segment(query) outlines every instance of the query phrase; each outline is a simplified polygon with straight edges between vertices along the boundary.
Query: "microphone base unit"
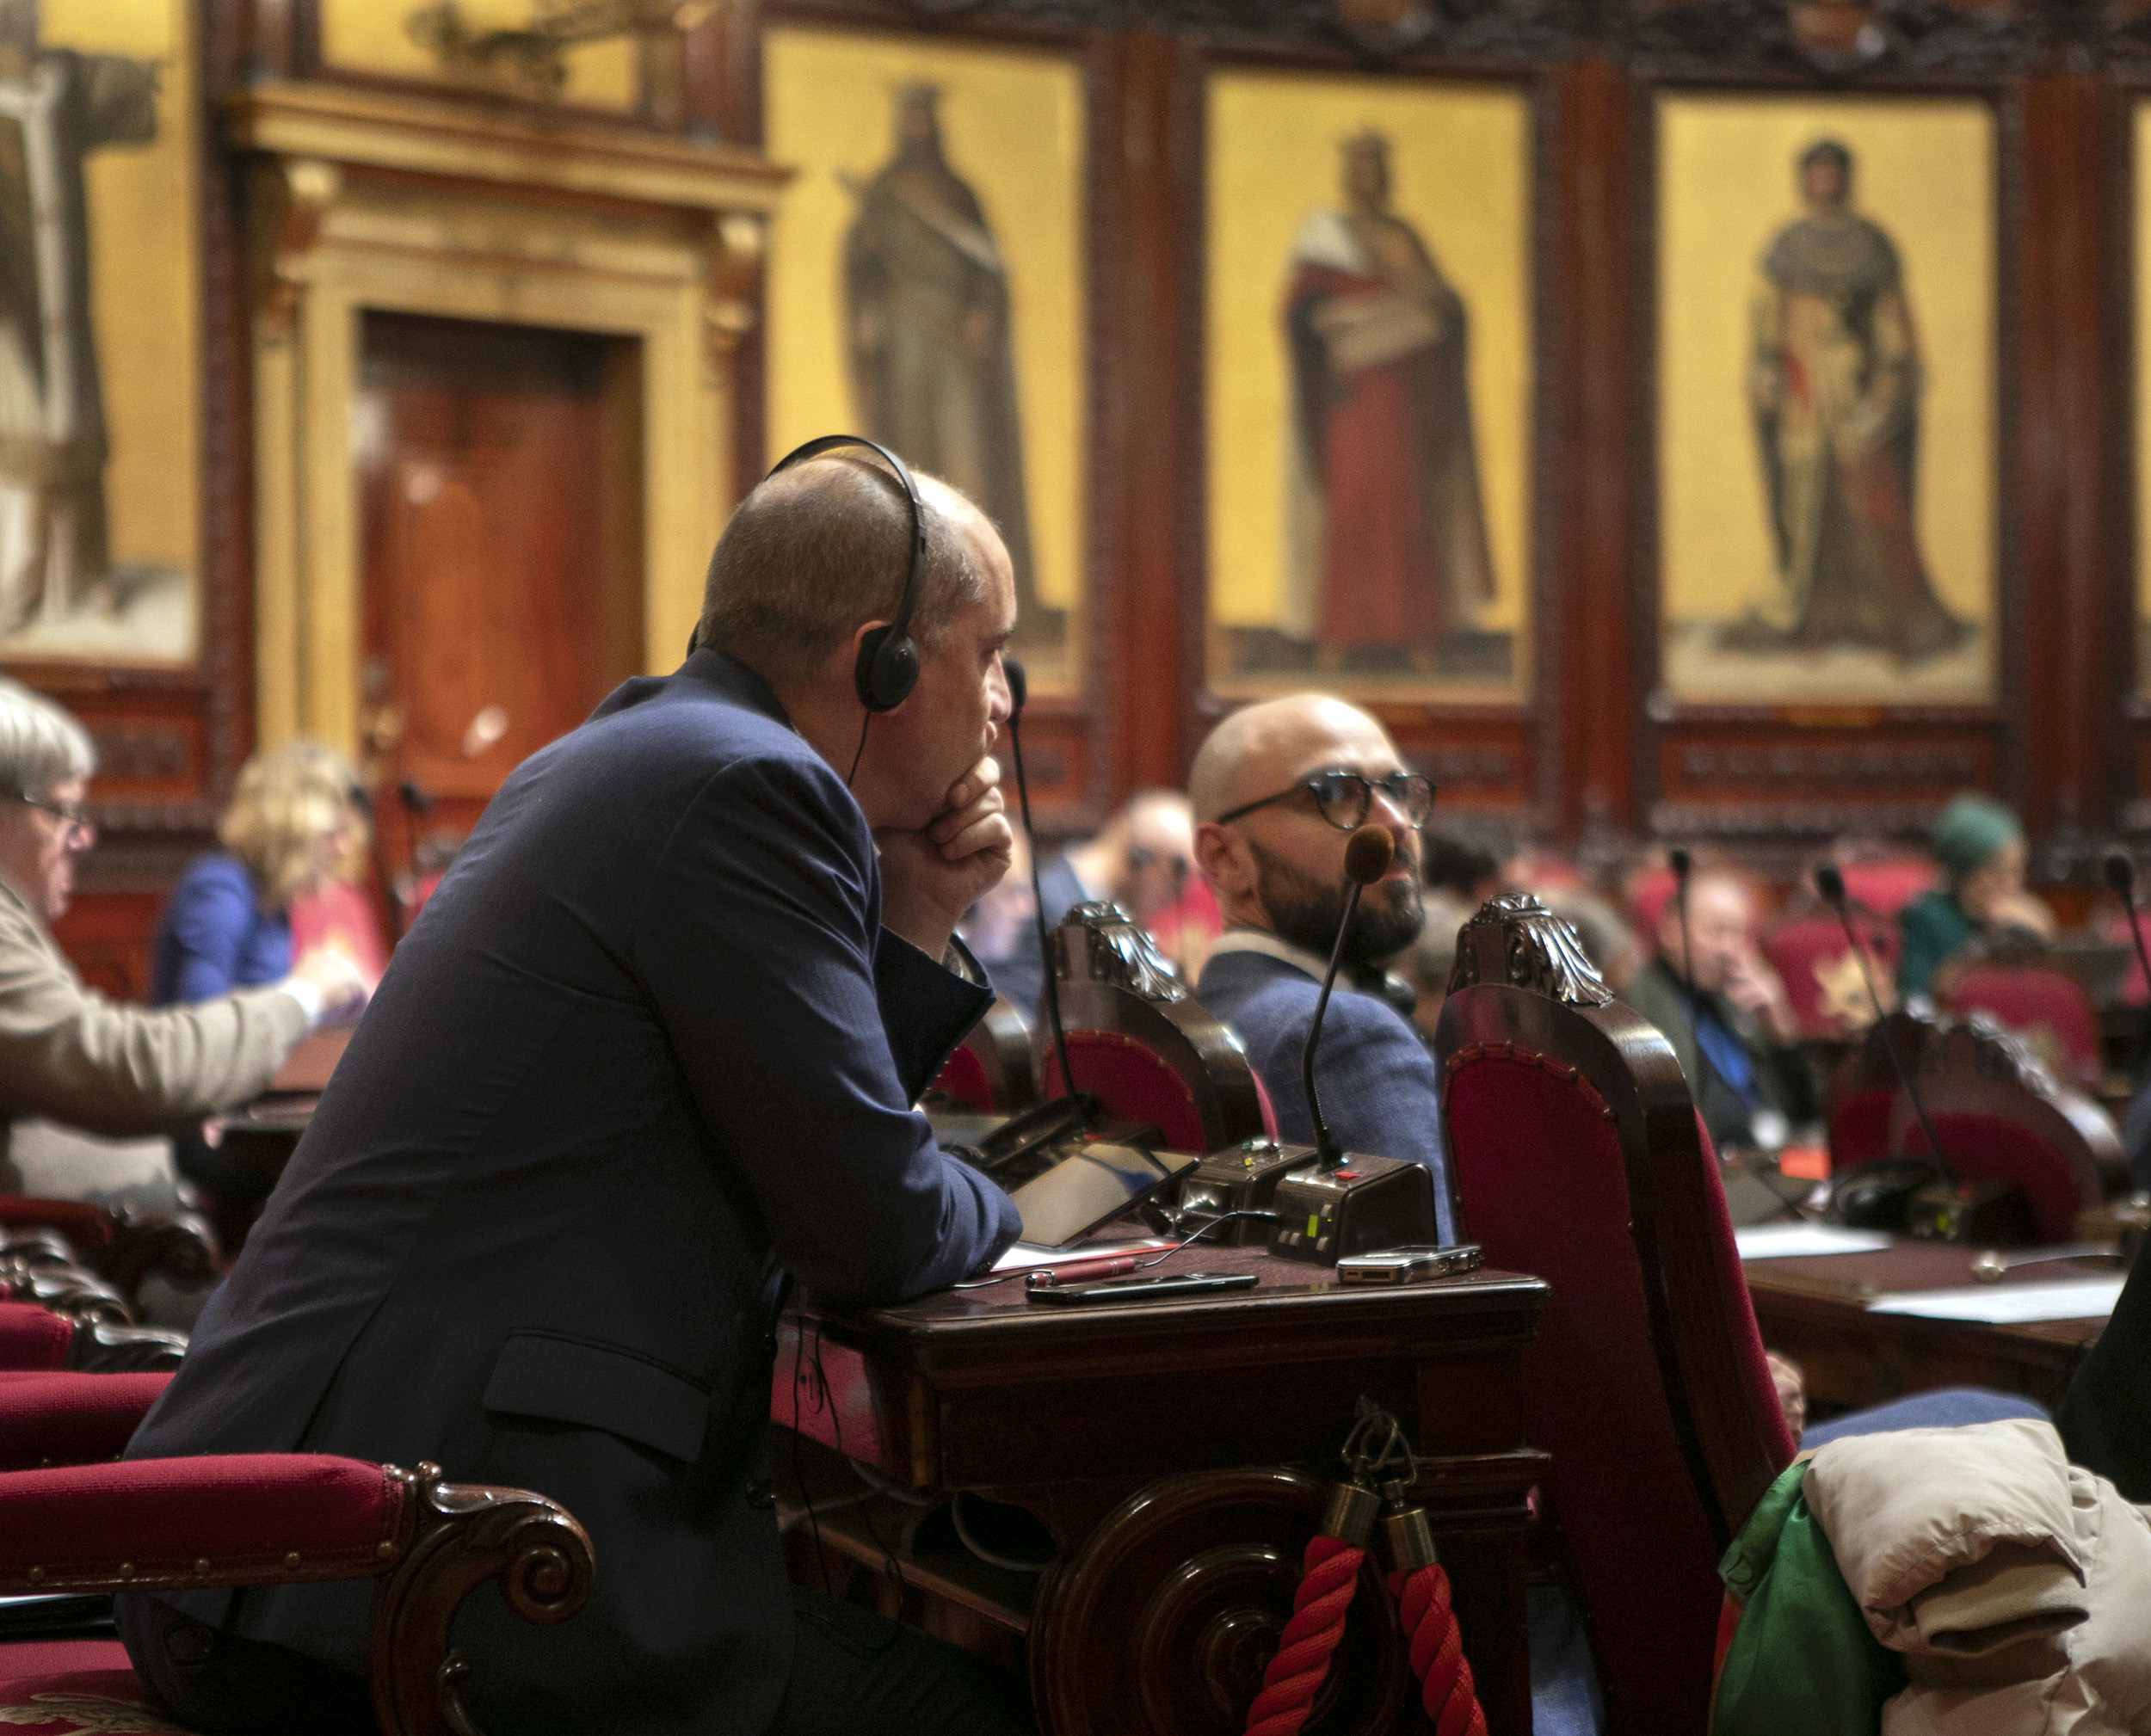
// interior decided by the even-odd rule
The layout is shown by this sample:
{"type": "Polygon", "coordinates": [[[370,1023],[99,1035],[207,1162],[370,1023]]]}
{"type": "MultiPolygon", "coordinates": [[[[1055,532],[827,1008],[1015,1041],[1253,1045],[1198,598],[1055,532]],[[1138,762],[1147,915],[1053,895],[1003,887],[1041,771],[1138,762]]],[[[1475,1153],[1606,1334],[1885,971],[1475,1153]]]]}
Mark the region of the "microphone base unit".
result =
{"type": "MultiPolygon", "coordinates": [[[[1236,1211],[1260,1211],[1272,1209],[1280,1180],[1292,1169],[1306,1165],[1313,1154],[1311,1148],[1281,1145],[1273,1138],[1259,1137],[1209,1154],[1182,1185],[1178,1214],[1190,1228],[1236,1211]]],[[[1237,1218],[1206,1246],[1262,1246],[1268,1239],[1270,1226],[1260,1219],[1237,1218]]]]}
{"type": "Polygon", "coordinates": [[[1912,1195],[1907,1212],[1907,1227],[1911,1237],[1924,1240],[2006,1247],[2031,1245],[2036,1239],[2027,1201],[2021,1189],[2010,1184],[1976,1181],[1937,1182],[1921,1187],[1912,1195]]]}
{"type": "Polygon", "coordinates": [[[1324,1162],[1311,1147],[1283,1147],[1282,1151],[1297,1153],[1300,1160],[1277,1181],[1272,1204],[1277,1219],[1269,1228],[1267,1250],[1273,1257],[1333,1266],[1342,1258],[1400,1247],[1431,1244],[1439,1240],[1431,1173],[1418,1162],[1349,1152],[1334,1162],[1324,1162]]]}

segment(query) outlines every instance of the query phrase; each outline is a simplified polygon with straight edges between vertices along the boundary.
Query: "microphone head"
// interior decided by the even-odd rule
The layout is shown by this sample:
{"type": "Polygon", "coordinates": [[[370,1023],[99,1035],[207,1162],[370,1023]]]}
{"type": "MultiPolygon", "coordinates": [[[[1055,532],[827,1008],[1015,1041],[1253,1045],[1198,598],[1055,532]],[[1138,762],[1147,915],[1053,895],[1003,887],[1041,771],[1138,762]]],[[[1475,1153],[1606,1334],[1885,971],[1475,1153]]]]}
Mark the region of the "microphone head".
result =
{"type": "Polygon", "coordinates": [[[1684,847],[1675,846],[1668,852],[1668,861],[1672,871],[1678,878],[1686,880],[1691,872],[1692,860],[1690,852],[1684,847]]]}
{"type": "Polygon", "coordinates": [[[2106,853],[2103,863],[2104,877],[2108,886],[2126,902],[2132,900],[2135,883],[2135,875],[2132,859],[2125,852],[2117,849],[2106,853]]]}
{"type": "Polygon", "coordinates": [[[1817,867],[1815,873],[1815,883],[1821,897],[1831,905],[1841,907],[1846,902],[1846,892],[1842,873],[1835,865],[1825,864],[1817,867]]]}
{"type": "Polygon", "coordinates": [[[1345,854],[1345,871],[1348,879],[1362,886],[1376,883],[1388,872],[1395,854],[1395,841],[1390,833],[1379,824],[1367,823],[1353,830],[1347,841],[1345,854]]]}
{"type": "Polygon", "coordinates": [[[404,779],[398,784],[397,790],[399,801],[407,812],[422,817],[429,814],[433,805],[432,797],[415,780],[404,779]]]}
{"type": "Polygon", "coordinates": [[[1002,658],[1004,678],[1009,689],[1013,711],[1019,714],[1026,705],[1027,695],[1027,677],[1021,661],[1004,655],[1002,658]]]}

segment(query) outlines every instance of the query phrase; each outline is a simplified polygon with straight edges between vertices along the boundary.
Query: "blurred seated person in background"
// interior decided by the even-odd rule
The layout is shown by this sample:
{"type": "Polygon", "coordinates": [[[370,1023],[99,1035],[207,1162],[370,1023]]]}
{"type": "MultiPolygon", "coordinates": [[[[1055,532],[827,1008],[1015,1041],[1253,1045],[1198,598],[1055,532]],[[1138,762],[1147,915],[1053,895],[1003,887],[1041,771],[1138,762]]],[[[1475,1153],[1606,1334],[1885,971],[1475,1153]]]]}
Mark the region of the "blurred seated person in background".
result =
{"type": "Polygon", "coordinates": [[[1488,899],[1508,889],[1506,869],[1514,853],[1513,837],[1497,819],[1471,816],[1448,817],[1424,830],[1422,880],[1427,889],[1444,893],[1464,904],[1467,920],[1488,899]]]}
{"type": "Polygon", "coordinates": [[[76,858],[90,847],[96,834],[83,810],[86,784],[96,764],[93,744],[79,723],[60,707],[11,681],[0,680],[0,1105],[9,1120],[38,1117],[111,1138],[161,1133],[257,1096],[311,1025],[359,1000],[364,988],[349,965],[326,955],[274,982],[183,1007],[154,1009],[116,1004],[85,987],[50,933],[71,901],[76,858]]]}
{"type": "Polygon", "coordinates": [[[1754,902],[1745,883],[1730,874],[1706,870],[1695,873],[1689,885],[1687,925],[1693,943],[1693,965],[1689,964],[1678,898],[1667,900],[1657,923],[1658,957],[1626,983],[1620,998],[1664,1033],[1675,1052],[1712,1140],[1719,1147],[1783,1144],[1790,1125],[1813,1121],[1818,1114],[1817,1093],[1786,989],[1760,951],[1754,902]]]}
{"type": "MultiPolygon", "coordinates": [[[[1284,1139],[1312,1144],[1315,1133],[1302,1080],[1301,1055],[1346,902],[1343,857],[1350,832],[1370,821],[1387,828],[1397,850],[1387,877],[1362,895],[1343,949],[1347,962],[1368,964],[1400,954],[1418,938],[1423,924],[1419,830],[1433,805],[1433,785],[1406,770],[1393,742],[1376,720],[1334,697],[1307,693],[1250,705],[1223,720],[1198,752],[1191,774],[1197,857],[1226,923],[1196,986],[1199,1000],[1239,1035],[1271,1100],[1284,1139]]],[[[1453,1216],[1440,1134],[1438,1082],[1431,1059],[1409,1022],[1379,997],[1353,991],[1341,976],[1328,1007],[1316,1062],[1327,1121],[1346,1149],[1421,1161],[1433,1173],[1440,1240],[1454,1240],[1453,1216]]]]}
{"type": "Polygon", "coordinates": [[[1947,886],[1928,891],[1903,908],[1899,918],[1902,945],[1896,982],[1901,996],[1933,995],[1937,971],[1976,936],[2008,929],[2023,930],[2041,939],[2052,939],[2055,926],[2053,913],[2025,885],[2026,847],[2021,826],[2011,810],[1982,795],[1961,794],[1945,808],[1930,840],[1930,850],[1949,878],[1947,886]]]}
{"type": "Polygon", "coordinates": [[[1431,1046],[1454,967],[1459,932],[1478,908],[1444,890],[1429,885],[1422,894],[1423,926],[1417,939],[1392,961],[1392,970],[1411,987],[1416,998],[1411,1017],[1424,1040],[1431,1046]]]}
{"type": "MultiPolygon", "coordinates": [[[[1115,902],[1144,927],[1151,927],[1183,900],[1194,860],[1193,822],[1186,798],[1176,791],[1153,789],[1137,792],[1095,837],[1042,858],[1038,872],[1047,929],[1057,927],[1076,904],[1088,902],[1115,902]]],[[[1045,964],[1037,940],[1027,872],[1011,873],[996,896],[1001,905],[978,928],[989,951],[976,952],[998,994],[1031,1017],[1043,989],[1045,964]],[[1023,920],[1008,920],[1008,912],[1020,906],[1023,920]],[[995,957],[995,945],[1008,947],[995,957]]],[[[1167,957],[1178,956],[1168,944],[1167,957]]]]}
{"type": "Polygon", "coordinates": [[[356,779],[342,757],[316,743],[301,741],[255,754],[244,766],[217,829],[224,850],[195,859],[176,885],[159,920],[152,945],[152,1005],[198,1001],[280,980],[291,972],[293,953],[292,904],[337,877],[361,836],[363,822],[352,797],[356,779]]]}

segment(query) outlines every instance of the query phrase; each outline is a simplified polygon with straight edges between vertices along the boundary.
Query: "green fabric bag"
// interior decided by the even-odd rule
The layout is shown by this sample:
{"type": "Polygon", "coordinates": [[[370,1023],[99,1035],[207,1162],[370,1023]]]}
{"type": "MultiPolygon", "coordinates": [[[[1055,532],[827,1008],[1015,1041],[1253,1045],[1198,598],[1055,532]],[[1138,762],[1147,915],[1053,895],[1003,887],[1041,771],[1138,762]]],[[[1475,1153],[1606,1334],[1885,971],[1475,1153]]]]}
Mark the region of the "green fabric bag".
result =
{"type": "Polygon", "coordinates": [[[1902,1659],[1875,1640],[1837,1567],[1829,1542],[1803,1500],[1805,1461],[1797,1461],[1774,1481],[1720,1563],[1721,1578],[1742,1610],[1720,1674],[1710,1725],[1711,1736],[1876,1736],[1883,1703],[1907,1684],[1902,1659]]]}

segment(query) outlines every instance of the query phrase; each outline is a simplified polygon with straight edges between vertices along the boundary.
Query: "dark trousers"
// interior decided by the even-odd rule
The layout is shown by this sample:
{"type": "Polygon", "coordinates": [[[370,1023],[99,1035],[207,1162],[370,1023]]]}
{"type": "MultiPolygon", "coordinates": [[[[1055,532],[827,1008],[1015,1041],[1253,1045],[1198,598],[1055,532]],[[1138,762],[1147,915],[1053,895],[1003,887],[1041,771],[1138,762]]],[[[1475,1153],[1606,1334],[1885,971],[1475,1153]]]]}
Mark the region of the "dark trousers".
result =
{"type": "MultiPolygon", "coordinates": [[[[1024,1684],[985,1660],[867,1610],[794,1587],[796,1638],[792,1677],[770,1736],[1030,1736],[1035,1729],[1024,1684]]],[[[155,1700],[202,1736],[378,1736],[367,1684],[285,1647],[239,1638],[204,1625],[146,1596],[117,1600],[118,1626],[139,1676],[155,1700]]]]}

